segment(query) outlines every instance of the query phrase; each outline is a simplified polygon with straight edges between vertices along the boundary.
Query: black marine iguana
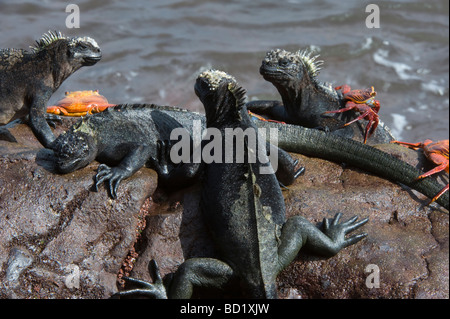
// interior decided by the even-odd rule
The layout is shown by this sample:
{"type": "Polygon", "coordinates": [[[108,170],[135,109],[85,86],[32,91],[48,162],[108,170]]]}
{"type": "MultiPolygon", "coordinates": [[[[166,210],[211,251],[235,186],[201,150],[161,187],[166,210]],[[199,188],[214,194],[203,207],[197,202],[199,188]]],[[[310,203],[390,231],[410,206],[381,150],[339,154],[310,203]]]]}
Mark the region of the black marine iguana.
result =
{"type": "MultiPolygon", "coordinates": [[[[194,129],[194,121],[198,121],[201,129],[206,127],[205,116],[198,113],[187,111],[179,108],[147,104],[124,104],[109,108],[103,112],[90,116],[81,119],[68,130],[60,135],[51,146],[54,152],[55,169],[61,173],[68,173],[84,167],[96,159],[102,163],[99,167],[95,179],[95,189],[103,182],[108,182],[110,195],[115,199],[119,183],[124,179],[128,178],[145,165],[152,168],[158,149],[158,141],[165,141],[170,139],[172,131],[178,128],[185,129],[192,137],[194,129]]],[[[281,184],[290,185],[294,180],[290,175],[297,163],[286,152],[276,149],[278,160],[281,164],[277,174],[281,184]]],[[[180,184],[176,187],[187,186],[180,184]]],[[[192,176],[193,180],[199,176],[192,176]]],[[[189,148],[193,149],[194,145],[189,148]]]]}
{"type": "MultiPolygon", "coordinates": [[[[46,120],[46,104],[51,96],[55,92],[65,79],[83,66],[95,65],[101,58],[101,51],[96,41],[88,37],[79,37],[71,38],[64,36],[59,32],[53,32],[49,31],[28,51],[20,49],[0,49],[0,125],[6,124],[29,115],[28,121],[35,135],[44,147],[49,147],[55,138],[46,120]]],[[[0,134],[7,135],[6,126],[0,128],[0,134]]]]}
{"type": "MultiPolygon", "coordinates": [[[[320,82],[317,77],[322,61],[316,61],[318,56],[311,57],[311,52],[306,50],[293,53],[279,49],[268,52],[260,68],[260,72],[264,79],[272,83],[277,89],[282,99],[282,104],[278,101],[253,101],[246,104],[249,110],[258,114],[266,114],[272,119],[311,128],[318,128],[331,131],[342,136],[360,141],[364,140],[365,127],[360,122],[354,123],[345,128],[341,127],[348,121],[343,120],[350,115],[354,118],[356,113],[352,111],[334,116],[323,115],[324,112],[341,109],[346,105],[341,93],[332,88],[330,84],[320,82]]],[[[382,122],[369,140],[370,144],[388,143],[394,139],[386,126],[382,122]]]]}
{"type": "MultiPolygon", "coordinates": [[[[152,166],[152,158],[157,152],[157,140],[169,140],[170,133],[174,128],[183,127],[192,133],[194,119],[202,122],[202,130],[206,125],[205,116],[177,108],[147,105],[120,105],[97,114],[84,118],[56,139],[51,147],[54,151],[57,170],[62,173],[69,173],[85,166],[97,159],[101,164],[95,179],[96,187],[104,182],[108,182],[111,196],[115,197],[120,181],[130,176],[144,165],[152,166]]],[[[289,176],[289,172],[295,164],[288,165],[290,157],[280,150],[321,158],[339,163],[344,163],[385,178],[397,183],[403,184],[422,193],[431,199],[439,192],[442,187],[433,176],[422,180],[415,180],[422,174],[419,170],[391,155],[356,141],[319,130],[306,128],[301,126],[261,121],[254,122],[258,128],[278,128],[279,163],[284,162],[276,172],[281,184],[288,185],[293,181],[289,176]]],[[[449,210],[449,202],[448,193],[440,197],[437,203],[449,210]]]]}
{"type": "MultiPolygon", "coordinates": [[[[177,270],[167,288],[163,284],[156,269],[157,281],[152,284],[134,279],[127,279],[139,284],[143,284],[144,288],[118,293],[121,295],[142,294],[158,298],[186,299],[191,297],[195,287],[214,287],[221,288],[232,280],[238,280],[246,296],[253,298],[277,298],[276,276],[294,259],[301,248],[305,246],[313,252],[326,256],[333,256],[342,249],[361,240],[366,234],[354,235],[346,239],[346,234],[362,226],[368,219],[357,222],[355,217],[344,223],[339,223],[340,213],[332,220],[325,219],[323,232],[300,215],[286,220],[284,200],[274,174],[260,174],[261,167],[271,164],[263,164],[257,159],[255,163],[251,163],[247,160],[242,163],[210,163],[204,165],[205,177],[202,184],[201,207],[202,215],[209,229],[218,253],[218,258],[194,258],[186,260],[177,270]]],[[[205,107],[208,128],[218,128],[224,137],[228,128],[255,129],[244,106],[245,91],[239,87],[233,78],[220,72],[205,72],[199,76],[196,85],[196,92],[205,107]]],[[[266,144],[256,142],[256,146],[244,142],[244,158],[248,159],[248,155],[266,144]]],[[[226,149],[222,143],[222,152],[226,149]]]]}

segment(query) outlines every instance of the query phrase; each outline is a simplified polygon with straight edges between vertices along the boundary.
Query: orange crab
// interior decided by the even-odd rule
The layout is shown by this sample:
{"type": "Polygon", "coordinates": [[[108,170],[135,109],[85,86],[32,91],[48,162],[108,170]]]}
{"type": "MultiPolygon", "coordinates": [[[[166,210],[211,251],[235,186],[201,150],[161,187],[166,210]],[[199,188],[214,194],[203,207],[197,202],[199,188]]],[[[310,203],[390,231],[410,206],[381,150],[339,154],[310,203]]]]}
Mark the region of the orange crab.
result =
{"type": "Polygon", "coordinates": [[[109,107],[115,106],[115,104],[109,104],[106,98],[99,94],[98,90],[83,91],[65,92],[65,98],[64,98],[57,102],[57,105],[48,107],[46,112],[52,114],[68,116],[83,116],[87,114],[99,113],[105,110],[109,107]]]}
{"type": "MultiPolygon", "coordinates": [[[[438,166],[431,170],[425,173],[418,177],[418,179],[421,179],[442,171],[445,171],[448,175],[449,171],[449,140],[443,140],[436,142],[428,139],[421,143],[409,143],[397,141],[393,141],[390,143],[394,143],[407,146],[413,149],[418,149],[422,148],[426,157],[431,161],[438,166]]],[[[444,193],[449,190],[449,183],[431,200],[430,204],[439,198],[444,193]]]]}
{"type": "Polygon", "coordinates": [[[380,108],[380,104],[378,100],[375,100],[376,92],[373,86],[367,89],[361,90],[351,90],[351,86],[346,85],[335,87],[335,90],[341,90],[344,100],[346,100],[346,107],[338,110],[324,112],[323,114],[338,113],[342,113],[353,109],[360,113],[361,115],[349,122],[343,126],[347,126],[353,123],[362,119],[368,120],[365,133],[364,142],[365,144],[367,140],[374,132],[379,123],[379,119],[378,114],[380,108]]]}

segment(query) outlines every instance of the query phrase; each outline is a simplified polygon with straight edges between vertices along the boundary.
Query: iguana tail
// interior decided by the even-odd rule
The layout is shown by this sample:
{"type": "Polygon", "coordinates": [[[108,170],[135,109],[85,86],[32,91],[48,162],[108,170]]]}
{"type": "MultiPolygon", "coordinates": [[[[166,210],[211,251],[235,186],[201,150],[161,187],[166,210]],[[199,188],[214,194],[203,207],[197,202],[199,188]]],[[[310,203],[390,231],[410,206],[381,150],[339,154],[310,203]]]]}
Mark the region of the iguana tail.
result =
{"type": "MultiPolygon", "coordinates": [[[[278,128],[278,147],[287,151],[320,158],[340,163],[345,163],[376,175],[405,185],[422,193],[431,199],[444,187],[432,178],[428,178],[417,180],[421,173],[418,169],[397,158],[392,155],[372,147],[353,140],[314,129],[310,129],[299,126],[258,121],[257,126],[261,128],[278,128]]],[[[442,206],[449,210],[449,197],[448,192],[440,197],[436,202],[442,206]]]]}

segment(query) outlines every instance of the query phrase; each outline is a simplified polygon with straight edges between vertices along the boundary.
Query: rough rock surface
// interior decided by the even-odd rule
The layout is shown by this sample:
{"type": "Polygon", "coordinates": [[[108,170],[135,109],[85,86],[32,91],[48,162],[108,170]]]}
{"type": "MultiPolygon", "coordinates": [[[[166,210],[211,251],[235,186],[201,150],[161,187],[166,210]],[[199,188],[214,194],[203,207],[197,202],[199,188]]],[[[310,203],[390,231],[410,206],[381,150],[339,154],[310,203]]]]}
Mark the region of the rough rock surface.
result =
{"type": "Polygon", "coordinates": [[[26,125],[20,125],[10,130],[18,143],[0,141],[0,298],[107,298],[117,291],[117,275],[124,259],[135,242],[136,238],[135,230],[139,221],[139,214],[142,204],[155,190],[157,183],[155,171],[143,168],[134,176],[121,184],[117,200],[111,200],[103,186],[97,193],[91,190],[97,163],[92,164],[85,168],[72,174],[58,175],[53,173],[49,152],[42,148],[26,125]]]}
{"type": "MultiPolygon", "coordinates": [[[[363,227],[363,231],[368,233],[368,237],[360,243],[342,250],[338,255],[327,259],[314,256],[302,250],[294,262],[278,276],[279,293],[281,298],[449,298],[449,292],[449,220],[448,211],[438,206],[424,206],[429,201],[423,195],[353,168],[345,168],[335,163],[294,154],[306,169],[306,173],[284,192],[288,216],[302,215],[319,226],[324,217],[332,217],[341,211],[345,220],[357,214],[360,218],[369,217],[371,221],[363,227]],[[379,289],[375,276],[379,273],[379,289]]],[[[132,273],[133,277],[151,280],[147,270],[148,261],[153,258],[158,262],[162,275],[170,274],[188,257],[214,257],[214,250],[198,210],[200,187],[195,187],[189,190],[172,195],[154,202],[147,217],[147,228],[143,234],[143,239],[138,248],[140,256],[132,273]]],[[[424,159],[421,153],[394,145],[382,145],[384,149],[415,165],[421,165],[424,159]]],[[[232,294],[220,295],[210,291],[198,296],[239,297],[239,290],[237,286],[232,294]]]]}
{"type": "MultiPolygon", "coordinates": [[[[169,195],[160,189],[155,192],[156,174],[148,169],[141,169],[135,176],[121,183],[117,200],[111,200],[103,187],[97,194],[91,190],[97,162],[73,174],[59,175],[52,173],[48,151],[44,151],[24,124],[10,130],[19,143],[0,141],[0,298],[108,298],[118,290],[117,274],[124,273],[123,262],[133,277],[150,280],[147,268],[149,259],[157,259],[163,275],[174,272],[185,259],[193,257],[214,257],[214,249],[199,212],[200,185],[169,195]],[[146,214],[146,228],[136,242],[136,235],[141,216],[146,214]]],[[[372,175],[334,163],[294,154],[307,171],[284,193],[288,216],[300,214],[318,224],[325,218],[342,211],[345,219],[355,215],[371,219],[362,229],[369,234],[365,240],[340,252],[337,256],[326,259],[313,256],[304,250],[278,278],[279,292],[281,298],[449,298],[449,248],[449,212],[438,206],[423,206],[428,201],[422,195],[372,175]],[[379,288],[368,288],[374,282],[374,270],[379,269],[379,288]]],[[[419,167],[424,160],[421,153],[394,145],[385,145],[386,150],[419,167]]],[[[214,291],[198,292],[196,297],[239,297],[239,287],[232,287],[225,293],[214,291]]],[[[441,177],[444,182],[448,182],[447,177],[441,177]]]]}

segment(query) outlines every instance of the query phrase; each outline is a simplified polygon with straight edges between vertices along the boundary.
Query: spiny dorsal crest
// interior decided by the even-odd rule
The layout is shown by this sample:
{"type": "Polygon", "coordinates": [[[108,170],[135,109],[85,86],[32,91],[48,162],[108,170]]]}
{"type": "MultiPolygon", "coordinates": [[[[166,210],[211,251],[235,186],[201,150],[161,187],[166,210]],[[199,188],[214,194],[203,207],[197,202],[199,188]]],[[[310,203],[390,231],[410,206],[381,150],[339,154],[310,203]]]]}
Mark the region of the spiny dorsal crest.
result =
{"type": "Polygon", "coordinates": [[[149,109],[167,111],[188,112],[188,110],[184,109],[174,106],[168,106],[153,104],[118,104],[118,105],[111,107],[107,108],[105,112],[120,112],[125,111],[142,110],[149,109]]]}
{"type": "Polygon", "coordinates": [[[304,65],[311,77],[317,77],[322,66],[324,62],[316,59],[320,56],[318,55],[312,56],[313,51],[308,49],[300,50],[295,53],[290,52],[285,50],[277,49],[267,53],[265,60],[266,63],[278,63],[278,61],[282,59],[286,59],[294,63],[304,65]]]}
{"type": "Polygon", "coordinates": [[[310,74],[315,77],[319,74],[320,69],[324,62],[323,60],[318,60],[316,59],[320,56],[319,55],[311,56],[313,52],[314,51],[306,49],[302,51],[299,51],[295,54],[300,57],[299,58],[304,64],[307,68],[310,74]]]}
{"type": "Polygon", "coordinates": [[[63,35],[60,31],[49,31],[43,35],[39,40],[36,40],[36,42],[35,46],[30,46],[30,49],[34,52],[38,52],[45,48],[51,44],[59,40],[67,40],[67,37],[63,35]]]}
{"type": "Polygon", "coordinates": [[[91,43],[90,44],[95,47],[99,47],[95,40],[89,37],[75,37],[71,38],[64,35],[59,31],[49,31],[43,35],[38,41],[37,39],[35,46],[30,46],[31,51],[35,53],[40,51],[44,49],[53,43],[60,40],[64,40],[68,41],[69,47],[75,47],[78,43],[83,42],[91,43]]]}

